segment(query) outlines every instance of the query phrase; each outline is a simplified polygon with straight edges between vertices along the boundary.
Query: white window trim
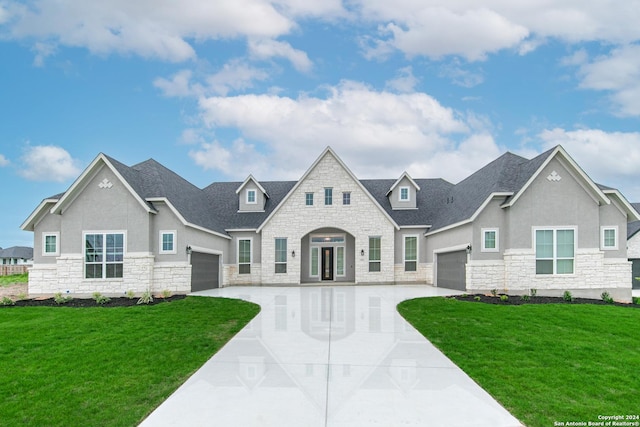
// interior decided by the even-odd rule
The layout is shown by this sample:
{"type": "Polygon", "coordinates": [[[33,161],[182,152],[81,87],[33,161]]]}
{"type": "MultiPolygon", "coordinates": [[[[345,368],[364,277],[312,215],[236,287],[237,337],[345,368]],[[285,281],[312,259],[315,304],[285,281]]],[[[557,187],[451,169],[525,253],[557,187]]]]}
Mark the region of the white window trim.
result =
{"type": "Polygon", "coordinates": [[[409,273],[413,273],[418,271],[419,251],[419,235],[409,234],[405,235],[403,235],[403,269],[406,273],[406,262],[408,261],[412,262],[416,261],[416,270],[414,271],[409,271],[409,273]],[[409,237],[415,237],[416,239],[416,259],[414,260],[407,260],[406,257],[406,239],[409,237]]]}
{"type": "MultiPolygon", "coordinates": [[[[566,277],[575,276],[577,264],[578,238],[578,226],[554,226],[550,227],[532,227],[532,237],[534,257],[534,263],[538,260],[536,253],[536,232],[540,230],[554,231],[553,262],[553,274],[539,274],[535,273],[535,277],[543,278],[551,276],[566,277]],[[557,231],[562,231],[564,230],[573,230],[574,234],[574,256],[573,273],[567,274],[561,274],[557,273],[557,263],[558,259],[556,254],[557,248],[557,231]]],[[[534,273],[535,271],[535,265],[534,267],[534,273]]]]}
{"type": "MultiPolygon", "coordinates": [[[[127,234],[126,230],[90,230],[88,231],[82,231],[82,240],[81,244],[83,260],[83,280],[91,281],[95,281],[99,280],[106,281],[106,280],[113,281],[123,280],[123,277],[106,278],[106,268],[103,269],[103,278],[86,278],[86,235],[101,234],[106,237],[107,234],[123,234],[123,267],[124,269],[125,259],[127,255],[127,234]]],[[[106,265],[106,261],[103,261],[103,265],[107,266],[106,265]]]]}
{"type": "Polygon", "coordinates": [[[254,189],[247,189],[246,192],[246,203],[249,204],[257,204],[257,191],[254,189]],[[252,193],[254,194],[254,200],[253,202],[249,200],[249,196],[251,192],[252,193]]]}
{"type": "Polygon", "coordinates": [[[60,254],[60,232],[43,232],[42,237],[42,256],[59,256],[60,254]],[[52,236],[56,238],[56,248],[55,252],[46,252],[46,238],[52,236]]]}
{"type": "Polygon", "coordinates": [[[176,254],[177,252],[177,246],[176,239],[177,231],[175,230],[161,230],[159,233],[159,254],[176,254]],[[173,249],[168,251],[164,250],[163,247],[163,236],[166,234],[171,234],[173,237],[172,241],[173,243],[173,249]]]}
{"type": "MultiPolygon", "coordinates": [[[[253,268],[251,267],[253,263],[253,238],[251,237],[238,237],[236,243],[236,264],[238,273],[236,274],[240,275],[240,267],[241,263],[239,261],[240,256],[239,251],[240,241],[247,240],[251,241],[250,242],[250,259],[248,264],[250,265],[250,273],[242,273],[242,275],[248,274],[247,275],[253,274],[252,273],[253,268]]],[[[247,263],[242,263],[243,265],[247,263]]]]}
{"type": "MultiPolygon", "coordinates": [[[[288,265],[288,249],[289,247],[288,242],[288,238],[284,237],[278,237],[274,238],[274,264],[275,266],[280,265],[284,265],[285,266],[285,270],[288,270],[287,263],[288,265]],[[275,244],[277,240],[284,240],[286,248],[285,249],[285,260],[284,262],[275,260],[276,258],[276,249],[277,251],[276,244],[275,244]]],[[[277,272],[275,267],[274,268],[274,274],[287,274],[287,271],[283,272],[284,273],[277,272]]]]}
{"type": "Polygon", "coordinates": [[[601,242],[600,247],[601,245],[601,250],[618,250],[619,244],[618,245],[619,237],[618,226],[601,226],[600,240],[601,242]],[[608,230],[613,230],[615,234],[615,239],[614,246],[605,246],[605,231],[607,231],[608,230]]]}
{"type": "Polygon", "coordinates": [[[411,194],[410,187],[408,186],[401,186],[400,188],[399,186],[398,201],[402,202],[406,202],[411,200],[411,194]],[[405,199],[402,198],[402,190],[405,189],[406,189],[407,194],[407,198],[405,199]]]}
{"type": "Polygon", "coordinates": [[[313,207],[315,203],[315,197],[313,192],[305,192],[305,202],[304,200],[305,207],[313,207]],[[308,195],[311,195],[311,204],[307,204],[307,199],[308,195]]]}
{"type": "Polygon", "coordinates": [[[499,229],[497,228],[482,228],[481,231],[481,252],[499,252],[499,229]],[[495,248],[488,248],[485,246],[486,242],[485,234],[489,232],[495,232],[495,248]]]}

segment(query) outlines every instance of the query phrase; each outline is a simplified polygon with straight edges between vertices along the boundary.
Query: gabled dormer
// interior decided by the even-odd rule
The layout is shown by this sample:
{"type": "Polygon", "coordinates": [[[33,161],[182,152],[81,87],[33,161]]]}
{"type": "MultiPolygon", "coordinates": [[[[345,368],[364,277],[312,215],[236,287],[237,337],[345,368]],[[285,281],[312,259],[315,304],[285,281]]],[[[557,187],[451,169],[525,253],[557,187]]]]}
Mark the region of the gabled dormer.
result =
{"type": "Polygon", "coordinates": [[[239,212],[263,212],[267,198],[269,197],[266,191],[252,175],[249,175],[236,191],[239,197],[239,212]]]}
{"type": "Polygon", "coordinates": [[[407,172],[403,172],[399,179],[394,183],[386,194],[389,200],[393,210],[412,209],[416,209],[417,207],[416,201],[417,197],[417,193],[420,189],[419,185],[413,180],[407,172]]]}

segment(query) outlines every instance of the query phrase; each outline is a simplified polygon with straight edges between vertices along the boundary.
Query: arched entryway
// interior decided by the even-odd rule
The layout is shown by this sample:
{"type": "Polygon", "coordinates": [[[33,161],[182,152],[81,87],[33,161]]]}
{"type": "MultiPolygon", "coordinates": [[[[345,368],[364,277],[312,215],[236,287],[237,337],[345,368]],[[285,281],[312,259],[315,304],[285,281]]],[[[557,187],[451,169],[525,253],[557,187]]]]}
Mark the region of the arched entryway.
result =
{"type": "Polygon", "coordinates": [[[344,230],[336,228],[321,228],[312,231],[304,236],[301,241],[301,272],[300,283],[308,283],[355,282],[355,237],[344,230]]]}

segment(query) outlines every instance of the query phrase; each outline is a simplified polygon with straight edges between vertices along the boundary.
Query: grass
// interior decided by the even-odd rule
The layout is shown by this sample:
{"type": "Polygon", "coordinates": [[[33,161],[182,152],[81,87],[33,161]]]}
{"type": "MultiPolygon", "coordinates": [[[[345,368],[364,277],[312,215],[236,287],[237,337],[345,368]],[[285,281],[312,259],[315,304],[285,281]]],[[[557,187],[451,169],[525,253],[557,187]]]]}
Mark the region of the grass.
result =
{"type": "Polygon", "coordinates": [[[0,309],[0,424],[20,426],[133,426],[141,421],[260,311],[257,305],[242,301],[218,298],[189,297],[181,300],[157,305],[113,308],[22,307],[0,309]]]}
{"type": "Polygon", "coordinates": [[[598,421],[598,415],[613,414],[637,414],[640,400],[640,341],[639,336],[640,310],[626,307],[548,304],[543,305],[501,306],[439,298],[407,300],[398,306],[399,312],[426,337],[495,398],[517,418],[530,427],[549,427],[555,422],[580,421],[598,421]]]}
{"type": "Polygon", "coordinates": [[[28,273],[23,273],[25,274],[10,275],[6,276],[0,276],[0,287],[3,286],[7,286],[19,283],[27,283],[28,281],[28,273]]]}

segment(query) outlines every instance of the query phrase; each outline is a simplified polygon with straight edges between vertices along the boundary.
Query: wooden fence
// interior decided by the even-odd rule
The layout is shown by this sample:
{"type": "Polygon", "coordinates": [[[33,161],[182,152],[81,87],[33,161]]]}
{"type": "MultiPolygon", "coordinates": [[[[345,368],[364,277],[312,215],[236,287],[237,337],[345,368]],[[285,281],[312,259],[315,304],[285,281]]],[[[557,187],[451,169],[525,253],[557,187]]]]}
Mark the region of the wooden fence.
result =
{"type": "Polygon", "coordinates": [[[0,265],[0,276],[5,276],[9,275],[22,274],[27,273],[30,266],[31,265],[0,265]]]}

